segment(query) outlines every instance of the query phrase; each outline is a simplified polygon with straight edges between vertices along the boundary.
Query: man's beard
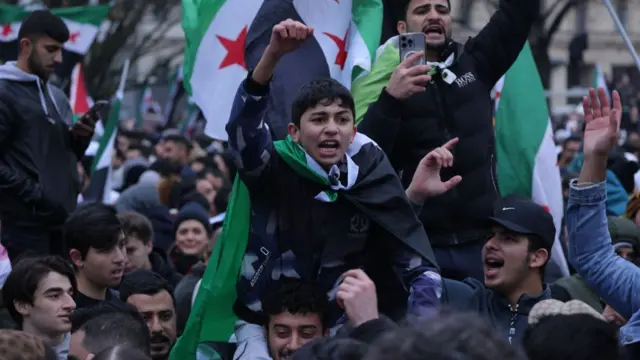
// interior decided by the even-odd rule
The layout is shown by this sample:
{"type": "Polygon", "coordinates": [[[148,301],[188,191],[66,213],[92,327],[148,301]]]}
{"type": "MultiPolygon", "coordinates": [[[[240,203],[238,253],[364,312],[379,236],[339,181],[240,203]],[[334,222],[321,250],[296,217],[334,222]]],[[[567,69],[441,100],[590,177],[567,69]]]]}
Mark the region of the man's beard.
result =
{"type": "Polygon", "coordinates": [[[291,359],[295,351],[288,348],[283,348],[285,349],[281,349],[278,353],[280,358],[286,358],[291,359]]]}
{"type": "Polygon", "coordinates": [[[35,52],[32,52],[28,59],[28,64],[29,68],[33,74],[41,78],[42,80],[47,81],[52,73],[45,69],[42,65],[42,63],[35,52]]]}
{"type": "Polygon", "coordinates": [[[171,348],[171,340],[163,334],[161,333],[155,333],[151,335],[150,343],[152,350],[154,345],[166,345],[168,350],[166,354],[157,354],[152,358],[155,360],[165,359],[168,357],[169,351],[171,348]]]}

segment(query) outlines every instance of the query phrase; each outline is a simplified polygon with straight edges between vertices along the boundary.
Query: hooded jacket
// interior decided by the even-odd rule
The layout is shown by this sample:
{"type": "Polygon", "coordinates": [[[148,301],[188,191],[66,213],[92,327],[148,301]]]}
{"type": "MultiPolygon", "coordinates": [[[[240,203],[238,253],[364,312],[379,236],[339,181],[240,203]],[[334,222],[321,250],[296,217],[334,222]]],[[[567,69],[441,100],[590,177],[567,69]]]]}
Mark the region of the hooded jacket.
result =
{"type": "Polygon", "coordinates": [[[38,76],[24,72],[16,66],[16,62],[10,62],[0,66],[0,199],[0,219],[15,219],[40,226],[44,223],[53,226],[59,226],[64,222],[66,215],[75,209],[80,188],[79,176],[77,170],[77,162],[83,155],[91,139],[77,137],[71,132],[69,127],[72,121],[72,113],[68,100],[61,90],[41,80],[38,76]]]}

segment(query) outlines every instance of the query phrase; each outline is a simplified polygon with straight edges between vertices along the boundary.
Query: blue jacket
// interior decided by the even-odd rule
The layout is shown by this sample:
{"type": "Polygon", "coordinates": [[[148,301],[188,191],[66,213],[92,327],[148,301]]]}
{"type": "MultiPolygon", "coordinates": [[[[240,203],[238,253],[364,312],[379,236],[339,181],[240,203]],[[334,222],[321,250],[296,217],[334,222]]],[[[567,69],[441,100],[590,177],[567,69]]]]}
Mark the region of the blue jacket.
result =
{"type": "Polygon", "coordinates": [[[569,260],[576,270],[604,301],[624,317],[631,320],[620,329],[620,341],[624,345],[640,342],[640,268],[628,261],[616,255],[608,229],[606,206],[607,196],[606,182],[578,187],[575,179],[571,184],[566,219],[569,236],[569,260]]]}

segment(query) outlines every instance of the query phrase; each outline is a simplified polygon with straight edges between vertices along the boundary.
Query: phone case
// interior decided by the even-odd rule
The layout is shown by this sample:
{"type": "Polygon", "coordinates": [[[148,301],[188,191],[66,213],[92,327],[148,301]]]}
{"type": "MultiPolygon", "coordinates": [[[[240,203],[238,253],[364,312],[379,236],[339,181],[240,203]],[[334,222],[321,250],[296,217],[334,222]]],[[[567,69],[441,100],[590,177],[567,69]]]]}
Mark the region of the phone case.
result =
{"type": "Polygon", "coordinates": [[[412,64],[412,66],[419,65],[426,65],[426,59],[424,55],[426,48],[425,41],[423,33],[408,33],[406,34],[401,34],[399,38],[399,43],[400,61],[403,61],[417,52],[421,52],[423,55],[419,60],[412,64]]]}

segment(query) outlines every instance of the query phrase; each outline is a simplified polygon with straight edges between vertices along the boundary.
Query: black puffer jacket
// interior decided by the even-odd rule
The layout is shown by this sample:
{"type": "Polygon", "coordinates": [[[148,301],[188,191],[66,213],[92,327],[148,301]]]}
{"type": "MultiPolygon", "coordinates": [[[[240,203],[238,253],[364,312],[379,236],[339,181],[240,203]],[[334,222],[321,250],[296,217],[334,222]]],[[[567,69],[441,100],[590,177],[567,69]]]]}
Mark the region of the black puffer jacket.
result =
{"type": "Polygon", "coordinates": [[[60,89],[42,82],[38,77],[24,72],[11,63],[0,66],[0,199],[0,219],[7,224],[14,224],[13,219],[39,226],[57,226],[63,223],[67,214],[75,209],[80,187],[76,161],[83,156],[91,138],[77,138],[68,130],[72,115],[68,101],[60,89]]]}
{"type": "Polygon", "coordinates": [[[422,211],[421,218],[432,244],[441,246],[467,242],[483,241],[488,234],[479,222],[492,215],[494,203],[498,196],[493,121],[493,105],[490,93],[497,80],[506,72],[516,59],[525,43],[539,4],[539,0],[502,0],[500,8],[477,37],[469,39],[465,45],[450,42],[442,54],[441,61],[445,62],[451,55],[454,63],[448,67],[458,78],[450,84],[436,76],[423,93],[416,94],[405,101],[399,101],[383,91],[378,100],[369,109],[359,126],[358,130],[372,138],[384,149],[396,170],[400,172],[405,187],[409,185],[419,161],[430,151],[454,137],[461,139],[454,150],[455,162],[453,168],[443,170],[443,178],[448,179],[455,175],[461,175],[463,180],[456,188],[441,196],[428,199],[422,211]]]}

